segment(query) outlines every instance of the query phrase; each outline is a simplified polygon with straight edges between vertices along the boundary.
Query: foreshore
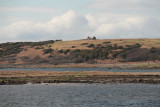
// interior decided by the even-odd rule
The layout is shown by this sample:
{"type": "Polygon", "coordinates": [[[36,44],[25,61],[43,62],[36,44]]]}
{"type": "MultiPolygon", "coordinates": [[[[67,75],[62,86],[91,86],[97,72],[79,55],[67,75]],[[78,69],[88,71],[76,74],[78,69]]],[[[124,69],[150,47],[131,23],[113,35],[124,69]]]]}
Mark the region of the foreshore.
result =
{"type": "Polygon", "coordinates": [[[81,63],[77,64],[73,63],[65,64],[56,65],[50,64],[32,64],[34,65],[28,64],[3,64],[5,65],[0,64],[0,69],[12,68],[15,69],[13,68],[20,69],[18,68],[23,69],[41,69],[45,68],[43,69],[50,68],[102,68],[117,69],[132,69],[130,70],[137,69],[160,69],[160,63],[155,63],[151,62],[153,63],[145,62],[130,62],[126,63],[118,63],[112,64],[114,63],[110,64],[95,64],[81,63]]]}
{"type": "Polygon", "coordinates": [[[159,84],[160,82],[160,72],[141,72],[137,73],[125,72],[113,72],[95,71],[86,71],[72,72],[68,71],[64,72],[48,71],[0,71],[0,85],[14,85],[27,84],[48,83],[104,83],[102,84],[109,83],[140,83],[155,84],[159,84]]]}

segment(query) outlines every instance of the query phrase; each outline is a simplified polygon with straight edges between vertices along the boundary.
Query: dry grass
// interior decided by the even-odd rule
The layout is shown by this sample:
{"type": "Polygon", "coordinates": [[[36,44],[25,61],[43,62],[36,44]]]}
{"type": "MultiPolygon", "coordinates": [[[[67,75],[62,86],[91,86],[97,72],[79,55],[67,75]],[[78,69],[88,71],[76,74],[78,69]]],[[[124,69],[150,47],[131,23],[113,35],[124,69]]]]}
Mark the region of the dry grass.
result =
{"type": "MultiPolygon", "coordinates": [[[[70,49],[70,50],[81,49],[93,49],[86,47],[90,44],[95,44],[95,45],[99,44],[103,44],[103,42],[112,42],[109,44],[116,44],[120,46],[131,45],[138,43],[142,45],[141,49],[142,48],[147,48],[149,49],[153,47],[160,48],[160,40],[159,38],[157,39],[108,39],[86,40],[81,40],[65,41],[56,41],[56,42],[52,44],[45,45],[41,46],[44,47],[46,49],[51,48],[55,50],[61,50],[61,49],[65,50],[70,49]],[[81,45],[85,43],[88,43],[88,45],[81,45]],[[74,48],[72,47],[73,45],[74,47],[74,48]]],[[[24,46],[23,48],[27,50],[26,51],[22,51],[16,55],[17,61],[16,59],[16,64],[24,64],[24,61],[19,58],[25,56],[31,58],[29,59],[34,59],[37,55],[44,59],[47,59],[50,54],[43,54],[43,49],[35,49],[35,47],[24,46]]],[[[120,60],[114,59],[116,60],[110,60],[106,59],[108,60],[99,60],[99,63],[102,64],[109,64],[122,63],[118,61],[120,60]]],[[[2,64],[7,64],[10,62],[6,61],[0,62],[2,64]]],[[[56,53],[56,51],[55,51],[54,55],[58,55],[60,53],[56,53]]],[[[85,66],[89,66],[87,65],[82,65],[85,66]]],[[[65,54],[60,54],[62,55],[64,55],[65,54]]],[[[94,64],[93,66],[95,66],[94,64]]]]}
{"type": "Polygon", "coordinates": [[[112,72],[96,71],[85,71],[73,72],[67,71],[69,72],[64,72],[48,71],[0,71],[0,77],[34,77],[47,76],[45,77],[50,76],[58,77],[65,76],[75,76],[73,77],[82,76],[97,76],[95,75],[99,76],[112,75],[133,75],[137,76],[142,75],[160,75],[160,73],[158,72],[146,72],[148,73],[144,72],[137,73],[125,72],[112,72]]]}
{"type": "Polygon", "coordinates": [[[132,45],[138,43],[142,45],[142,48],[160,47],[160,40],[159,38],[157,39],[103,39],[97,40],[99,39],[95,40],[82,40],[66,41],[58,41],[52,44],[48,44],[50,45],[46,46],[44,46],[44,48],[48,48],[49,47],[47,46],[51,45],[51,48],[55,50],[68,49],[72,50],[75,49],[91,49],[86,46],[88,45],[81,45],[82,43],[95,44],[95,45],[98,44],[102,44],[104,42],[110,41],[112,45],[113,44],[117,44],[123,46],[128,45],[132,45]],[[73,45],[76,48],[72,48],[73,45]]]}
{"type": "Polygon", "coordinates": [[[31,58],[33,58],[37,56],[38,54],[41,58],[45,58],[46,56],[47,55],[43,55],[43,51],[41,50],[37,50],[33,48],[27,47],[24,48],[28,50],[26,51],[22,51],[16,55],[18,56],[16,57],[22,57],[27,56],[31,58]]]}

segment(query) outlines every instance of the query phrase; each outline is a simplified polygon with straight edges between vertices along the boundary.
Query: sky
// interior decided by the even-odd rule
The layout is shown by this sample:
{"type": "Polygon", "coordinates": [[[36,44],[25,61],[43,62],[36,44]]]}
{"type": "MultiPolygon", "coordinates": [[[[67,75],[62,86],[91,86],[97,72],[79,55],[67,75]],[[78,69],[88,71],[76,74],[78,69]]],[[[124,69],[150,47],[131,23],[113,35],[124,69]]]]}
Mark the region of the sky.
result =
{"type": "Polygon", "coordinates": [[[84,39],[89,36],[91,37],[95,36],[99,39],[108,39],[131,38],[160,38],[160,0],[0,0],[0,43],[6,42],[29,41],[34,41],[53,40],[57,39],[68,40],[73,40],[84,39]]]}

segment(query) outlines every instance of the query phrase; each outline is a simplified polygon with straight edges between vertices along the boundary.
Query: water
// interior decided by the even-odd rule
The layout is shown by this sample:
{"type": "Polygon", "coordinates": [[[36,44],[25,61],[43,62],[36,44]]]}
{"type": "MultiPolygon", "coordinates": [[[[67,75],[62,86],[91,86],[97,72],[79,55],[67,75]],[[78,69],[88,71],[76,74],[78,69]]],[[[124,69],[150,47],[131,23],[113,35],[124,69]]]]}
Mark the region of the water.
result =
{"type": "Polygon", "coordinates": [[[0,69],[0,71],[61,71],[59,72],[68,71],[105,71],[120,72],[160,72],[160,69],[150,69],[152,70],[148,69],[138,70],[139,69],[135,70],[128,70],[114,69],[102,68],[98,67],[94,67],[92,68],[51,68],[37,69],[39,68],[35,69],[31,69],[17,68],[12,68],[0,69]]]}
{"type": "Polygon", "coordinates": [[[160,107],[160,85],[156,84],[157,85],[151,84],[54,84],[44,85],[38,84],[40,85],[1,85],[0,88],[0,107],[160,107]]]}

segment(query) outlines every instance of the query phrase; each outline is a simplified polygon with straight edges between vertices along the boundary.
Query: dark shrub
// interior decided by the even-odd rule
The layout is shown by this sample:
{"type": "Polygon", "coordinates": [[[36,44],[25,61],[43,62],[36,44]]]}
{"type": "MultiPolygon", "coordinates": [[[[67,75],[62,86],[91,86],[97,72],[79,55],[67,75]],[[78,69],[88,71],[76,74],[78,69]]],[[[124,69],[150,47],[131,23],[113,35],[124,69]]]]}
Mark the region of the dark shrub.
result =
{"type": "Polygon", "coordinates": [[[80,49],[76,49],[72,51],[72,53],[76,53],[82,51],[80,49]]]}
{"type": "Polygon", "coordinates": [[[3,50],[0,50],[0,58],[3,54],[3,50]]]}
{"type": "Polygon", "coordinates": [[[117,58],[117,56],[118,56],[120,52],[118,51],[116,51],[112,53],[112,58],[117,58]]]}
{"type": "Polygon", "coordinates": [[[52,58],[53,56],[54,55],[49,55],[48,58],[52,58]]]}
{"type": "Polygon", "coordinates": [[[105,47],[108,51],[109,50],[113,49],[112,45],[109,45],[105,47]]]}
{"type": "Polygon", "coordinates": [[[83,43],[80,45],[87,45],[89,43],[83,43]]]}
{"type": "Polygon", "coordinates": [[[60,40],[54,40],[57,41],[62,41],[62,39],[58,39],[60,40]]]}
{"type": "Polygon", "coordinates": [[[64,54],[66,54],[72,50],[68,49],[64,51],[64,54]]]}
{"type": "Polygon", "coordinates": [[[64,52],[62,48],[61,50],[58,50],[58,53],[63,53],[64,52]]]}
{"type": "Polygon", "coordinates": [[[128,48],[132,49],[136,48],[140,48],[142,46],[138,43],[134,44],[136,45],[125,45],[127,49],[128,48]]]}
{"type": "Polygon", "coordinates": [[[96,40],[96,37],[94,35],[93,40],[96,40]]]}
{"type": "Polygon", "coordinates": [[[156,53],[157,52],[157,48],[153,47],[150,49],[151,54],[152,53],[156,53]]]}
{"type": "Polygon", "coordinates": [[[75,48],[75,46],[72,46],[72,48],[75,48]]]}
{"type": "Polygon", "coordinates": [[[123,49],[123,46],[118,46],[118,49],[123,49]]]}
{"type": "Polygon", "coordinates": [[[114,50],[118,49],[118,48],[117,44],[114,44],[113,48],[114,50]]]}
{"type": "Polygon", "coordinates": [[[103,42],[103,44],[108,44],[112,42],[109,41],[105,41],[107,42],[103,42]]]}
{"type": "Polygon", "coordinates": [[[121,53],[120,56],[121,57],[119,58],[126,59],[126,57],[128,53],[121,53]]]}
{"type": "Polygon", "coordinates": [[[89,44],[87,47],[91,48],[94,47],[94,44],[89,44]]]}
{"type": "MultiPolygon", "coordinates": [[[[11,43],[13,42],[4,43],[0,44],[0,48],[2,48],[4,50],[3,55],[4,56],[11,55],[12,54],[16,54],[22,51],[23,51],[23,46],[32,46],[30,47],[37,46],[46,45],[47,44],[54,43],[54,41],[52,40],[48,41],[44,41],[38,42],[19,42],[11,43]]],[[[37,47],[36,49],[38,49],[37,47]]]]}
{"type": "Polygon", "coordinates": [[[53,49],[44,49],[43,52],[44,50],[44,54],[46,54],[50,53],[54,51],[53,49]]]}
{"type": "Polygon", "coordinates": [[[102,45],[101,44],[97,44],[98,47],[102,45]]]}
{"type": "Polygon", "coordinates": [[[54,43],[54,40],[48,40],[50,41],[45,41],[35,42],[31,42],[31,46],[33,47],[34,46],[39,46],[46,45],[52,43],[54,43]]]}

